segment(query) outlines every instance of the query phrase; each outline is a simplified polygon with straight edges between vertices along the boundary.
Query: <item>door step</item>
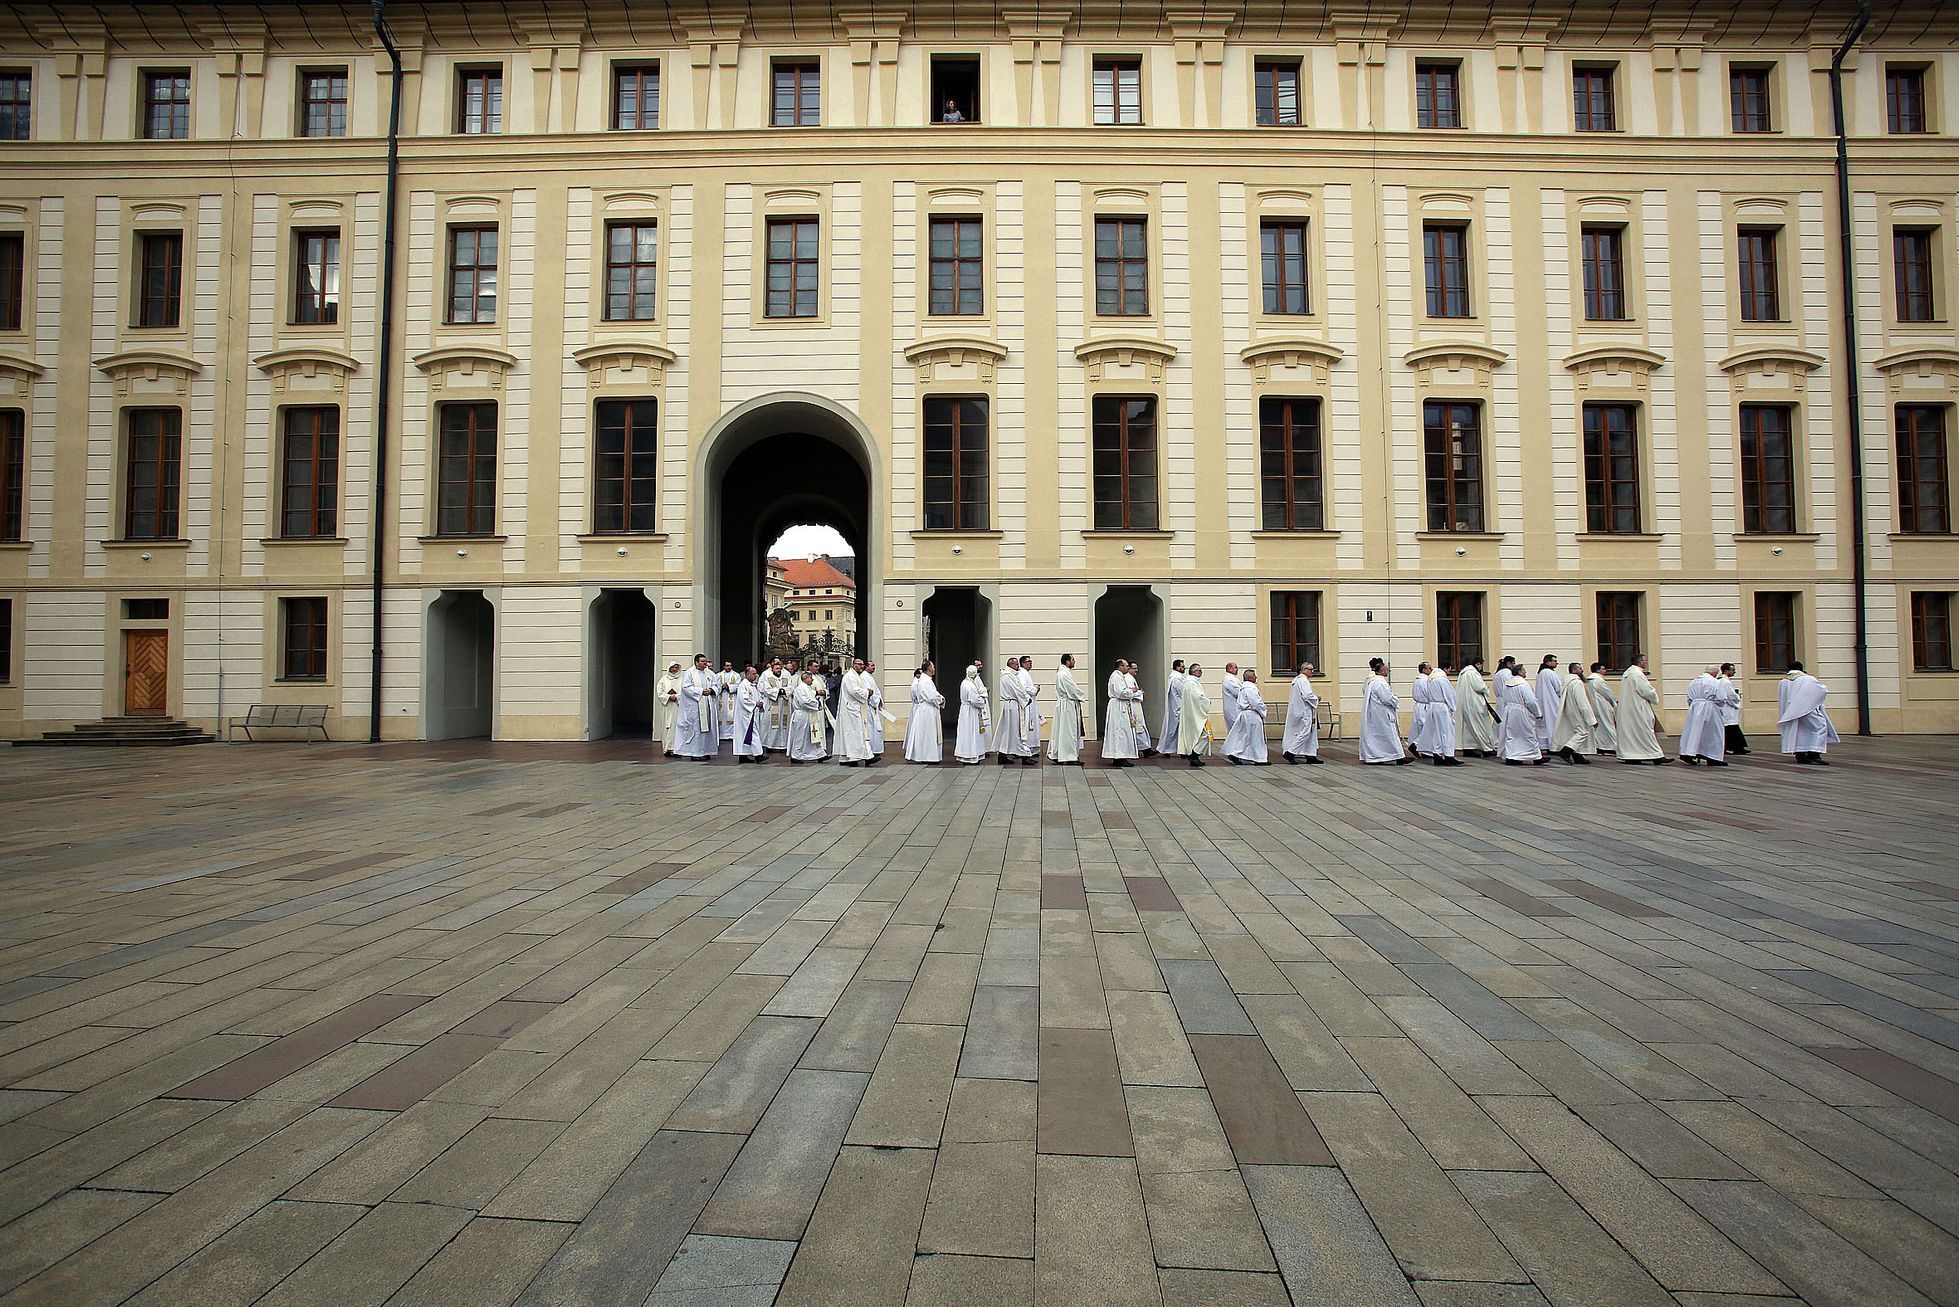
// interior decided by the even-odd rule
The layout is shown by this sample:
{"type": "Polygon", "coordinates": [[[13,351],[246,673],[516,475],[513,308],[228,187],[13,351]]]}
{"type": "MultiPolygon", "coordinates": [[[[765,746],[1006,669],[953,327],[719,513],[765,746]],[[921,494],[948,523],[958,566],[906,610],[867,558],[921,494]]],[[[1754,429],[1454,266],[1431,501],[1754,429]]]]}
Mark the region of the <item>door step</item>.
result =
{"type": "Polygon", "coordinates": [[[24,747],[168,747],[215,742],[215,735],[180,720],[156,717],[111,717],[97,722],[81,723],[65,731],[44,733],[40,738],[13,741],[14,745],[24,747]]]}

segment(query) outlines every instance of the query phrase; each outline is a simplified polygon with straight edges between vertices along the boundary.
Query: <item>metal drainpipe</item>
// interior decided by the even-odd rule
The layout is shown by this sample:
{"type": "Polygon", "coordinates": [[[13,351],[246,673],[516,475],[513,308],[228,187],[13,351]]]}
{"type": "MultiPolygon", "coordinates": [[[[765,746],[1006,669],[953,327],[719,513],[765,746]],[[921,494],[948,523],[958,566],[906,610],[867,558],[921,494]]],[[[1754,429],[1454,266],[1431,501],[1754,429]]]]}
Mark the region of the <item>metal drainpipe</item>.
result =
{"type": "Polygon", "coordinates": [[[1857,311],[1848,144],[1843,88],[1843,65],[1856,41],[1860,38],[1872,18],[1871,0],[1859,0],[1857,19],[1832,57],[1829,73],[1836,151],[1836,170],[1839,216],[1839,251],[1843,289],[1842,323],[1845,336],[1853,550],[1853,585],[1855,609],[1854,640],[1856,688],[1860,735],[1872,736],[1867,639],[1866,533],[1857,311]]]}
{"type": "Polygon", "coordinates": [[[383,587],[386,539],[390,402],[394,316],[400,128],[404,72],[400,54],[388,30],[384,16],[385,0],[372,0],[373,27],[391,62],[391,99],[389,115],[378,357],[376,363],[376,408],[374,442],[374,486],[372,516],[372,630],[370,708],[370,742],[380,742],[382,729],[382,681],[384,657],[383,587]]]}

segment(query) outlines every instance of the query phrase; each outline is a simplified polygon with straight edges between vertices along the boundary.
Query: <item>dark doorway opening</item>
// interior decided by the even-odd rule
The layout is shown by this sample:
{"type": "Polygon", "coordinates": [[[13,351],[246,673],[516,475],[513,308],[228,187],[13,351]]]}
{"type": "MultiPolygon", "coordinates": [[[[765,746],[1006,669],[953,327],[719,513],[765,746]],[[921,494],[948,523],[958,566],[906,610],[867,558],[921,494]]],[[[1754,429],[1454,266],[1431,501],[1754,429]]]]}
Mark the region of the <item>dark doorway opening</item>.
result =
{"type": "Polygon", "coordinates": [[[931,61],[931,121],[935,123],[959,123],[976,124],[981,121],[981,96],[982,64],[977,55],[934,55],[931,61]]]}
{"type": "Polygon", "coordinates": [[[651,738],[654,686],[658,676],[654,606],[642,591],[605,589],[591,605],[588,640],[588,708],[589,738],[651,738]]]}
{"type": "Polygon", "coordinates": [[[1161,698],[1169,667],[1164,661],[1163,604],[1149,586],[1109,586],[1094,604],[1093,686],[1084,685],[1083,689],[1100,700],[1117,657],[1142,664],[1138,684],[1145,691],[1144,710],[1153,730],[1162,713],[1161,698]]]}
{"type": "Polygon", "coordinates": [[[495,619],[493,606],[480,591],[451,591],[442,593],[429,607],[424,665],[424,735],[429,740],[487,738],[492,734],[494,713],[495,619]]]}
{"type": "MultiPolygon", "coordinates": [[[[926,656],[937,665],[936,685],[947,700],[942,715],[947,726],[955,729],[959,710],[959,691],[967,665],[989,654],[991,601],[976,587],[939,587],[925,600],[921,611],[924,619],[926,656]]],[[[987,679],[991,681],[991,667],[987,668],[987,679]]]]}

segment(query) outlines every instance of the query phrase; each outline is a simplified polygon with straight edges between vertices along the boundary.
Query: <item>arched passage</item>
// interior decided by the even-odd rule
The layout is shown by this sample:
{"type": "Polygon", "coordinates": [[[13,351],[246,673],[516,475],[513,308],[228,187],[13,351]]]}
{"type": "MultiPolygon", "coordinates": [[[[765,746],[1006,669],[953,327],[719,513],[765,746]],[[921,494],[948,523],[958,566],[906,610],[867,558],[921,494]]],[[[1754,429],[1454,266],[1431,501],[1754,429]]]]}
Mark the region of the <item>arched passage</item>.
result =
{"type": "Polygon", "coordinates": [[[858,651],[874,649],[878,557],[872,524],[878,520],[876,446],[856,416],[831,401],[808,394],[779,394],[748,401],[722,417],[703,444],[700,484],[705,486],[697,527],[701,544],[698,580],[705,650],[713,660],[760,658],[767,635],[764,575],[766,549],[790,525],[814,521],[832,524],[850,544],[857,560],[856,621],[858,651]]]}
{"type": "Polygon", "coordinates": [[[1094,601],[1092,662],[1096,687],[1105,685],[1117,657],[1141,664],[1140,686],[1145,690],[1145,710],[1154,730],[1162,711],[1162,687],[1169,671],[1163,659],[1163,603],[1150,586],[1111,585],[1094,601]]]}

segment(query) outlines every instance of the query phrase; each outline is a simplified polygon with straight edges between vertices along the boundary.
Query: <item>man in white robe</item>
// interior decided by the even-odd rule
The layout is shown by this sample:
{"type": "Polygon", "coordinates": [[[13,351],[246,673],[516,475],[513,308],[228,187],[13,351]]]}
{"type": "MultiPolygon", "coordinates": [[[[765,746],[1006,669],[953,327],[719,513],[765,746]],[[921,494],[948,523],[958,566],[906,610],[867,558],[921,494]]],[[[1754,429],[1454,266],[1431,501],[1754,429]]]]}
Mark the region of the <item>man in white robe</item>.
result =
{"type": "MultiPolygon", "coordinates": [[[[1140,666],[1132,661],[1127,664],[1125,677],[1130,695],[1130,707],[1132,723],[1132,734],[1136,741],[1140,756],[1154,756],[1158,751],[1152,741],[1147,725],[1144,704],[1144,692],[1140,680],[1140,666]]],[[[1175,741],[1170,740],[1163,742],[1174,750],[1175,741]]]]}
{"type": "Polygon", "coordinates": [[[1244,680],[1240,673],[1239,665],[1229,661],[1225,666],[1225,674],[1221,684],[1221,702],[1227,739],[1236,720],[1239,709],[1239,700],[1244,680]]]}
{"type": "Polygon", "coordinates": [[[810,671],[804,671],[793,689],[791,701],[792,713],[789,740],[789,756],[792,763],[819,762],[826,756],[828,746],[826,729],[827,705],[823,689],[810,671]]]}
{"type": "Polygon", "coordinates": [[[843,675],[840,685],[837,718],[837,749],[844,766],[858,766],[868,762],[871,756],[869,725],[868,692],[863,679],[864,663],[863,659],[854,659],[850,668],[843,675]]]}
{"type": "Polygon", "coordinates": [[[1481,657],[1472,657],[1461,669],[1455,689],[1455,722],[1460,745],[1464,752],[1487,758],[1496,756],[1496,741],[1495,728],[1497,713],[1492,705],[1489,690],[1482,676],[1481,657]]]}
{"type": "Polygon", "coordinates": [[[1310,664],[1303,664],[1292,680],[1282,742],[1282,756],[1289,765],[1320,764],[1324,761],[1318,756],[1319,742],[1318,714],[1323,702],[1313,689],[1311,677],[1318,670],[1310,664]]]}
{"type": "Polygon", "coordinates": [[[886,715],[882,691],[876,677],[876,664],[866,659],[861,679],[866,696],[870,754],[868,761],[872,766],[881,763],[886,746],[886,715]]]}
{"type": "Polygon", "coordinates": [[[987,739],[990,726],[988,694],[983,682],[980,663],[976,661],[966,669],[960,688],[960,706],[955,741],[955,758],[963,764],[976,764],[983,761],[988,750],[987,739]]]}
{"type": "Polygon", "coordinates": [[[1564,683],[1561,695],[1559,717],[1551,732],[1551,753],[1569,764],[1589,765],[1593,736],[1597,721],[1579,674],[1581,664],[1572,659],[1563,665],[1564,683]]]}
{"type": "Polygon", "coordinates": [[[766,730],[765,702],[760,689],[758,668],[749,662],[737,684],[734,697],[735,727],[733,742],[737,764],[765,762],[764,742],[766,730]]]}
{"type": "Polygon", "coordinates": [[[1411,761],[1404,747],[1398,713],[1400,699],[1393,693],[1389,679],[1391,667],[1383,658],[1370,658],[1370,676],[1363,690],[1359,739],[1359,761],[1366,764],[1404,765],[1411,761]]]}
{"type": "Polygon", "coordinates": [[[1429,680],[1435,705],[1432,729],[1433,734],[1431,760],[1436,766],[1460,766],[1463,762],[1456,755],[1458,744],[1456,723],[1459,707],[1454,688],[1445,669],[1435,669],[1430,673],[1429,680]]]}
{"type": "Polygon", "coordinates": [[[1023,727],[1023,685],[1018,674],[1019,658],[1011,657],[1006,660],[995,698],[996,715],[992,744],[999,766],[1013,765],[1022,759],[1025,741],[1023,727]]]}
{"type": "Polygon", "coordinates": [[[1072,654],[1063,654],[1057,671],[1055,688],[1056,712],[1051,731],[1049,757],[1058,764],[1081,766],[1081,749],[1085,738],[1086,698],[1074,674],[1075,661],[1072,654]]]}
{"type": "Polygon", "coordinates": [[[1794,755],[1798,764],[1828,766],[1822,756],[1831,744],[1839,742],[1840,738],[1827,713],[1827,686],[1805,671],[1801,662],[1793,662],[1778,689],[1778,723],[1782,753],[1794,755]]]}
{"type": "Polygon", "coordinates": [[[1550,750],[1551,732],[1558,718],[1564,686],[1564,681],[1556,655],[1546,654],[1536,675],[1535,688],[1541,712],[1540,725],[1540,745],[1546,752],[1550,750]]]}
{"type": "Polygon", "coordinates": [[[1133,766],[1139,752],[1134,731],[1133,703],[1127,671],[1127,661],[1118,658],[1106,684],[1106,706],[1100,751],[1101,759],[1119,768],[1133,766]]]}
{"type": "Polygon", "coordinates": [[[676,754],[678,723],[678,704],[681,679],[681,664],[677,661],[670,664],[665,675],[657,681],[655,699],[660,711],[662,754],[668,756],[676,754]]]}
{"type": "Polygon", "coordinates": [[[1722,714],[1726,752],[1738,755],[1745,755],[1752,751],[1742,727],[1742,697],[1735,663],[1722,663],[1719,678],[1725,687],[1732,692],[1732,702],[1724,706],[1722,714]]]}
{"type": "Polygon", "coordinates": [[[936,666],[928,660],[917,671],[911,685],[911,708],[907,726],[904,755],[907,762],[926,764],[937,764],[943,761],[943,730],[942,711],[946,700],[935,684],[936,666]]]}
{"type": "Polygon", "coordinates": [[[795,679],[780,658],[771,660],[769,667],[761,672],[758,678],[758,689],[764,700],[763,746],[766,752],[783,752],[787,745],[788,720],[790,711],[789,698],[795,679]]]}
{"type": "Polygon", "coordinates": [[[1728,683],[1719,678],[1719,665],[1710,665],[1690,683],[1687,692],[1688,708],[1680,739],[1679,756],[1688,765],[1728,766],[1725,756],[1726,737],[1724,711],[1731,703],[1738,703],[1738,695],[1728,683]]]}
{"type": "Polygon", "coordinates": [[[715,686],[717,709],[720,715],[719,731],[721,741],[731,741],[735,738],[734,717],[736,691],[741,678],[731,661],[724,660],[722,667],[716,678],[715,686]]]}
{"type": "Polygon", "coordinates": [[[1164,713],[1158,738],[1160,749],[1167,752],[1177,750],[1181,737],[1181,709],[1187,676],[1185,661],[1178,659],[1173,661],[1172,670],[1167,682],[1164,713]]]}
{"type": "Polygon", "coordinates": [[[1606,678],[1603,662],[1594,662],[1590,667],[1586,682],[1587,695],[1596,720],[1593,742],[1598,752],[1609,756],[1615,754],[1618,748],[1618,699],[1606,678]]]}
{"type": "Polygon", "coordinates": [[[1227,731],[1224,752],[1234,764],[1264,766],[1269,765],[1266,725],[1268,707],[1262,697],[1255,669],[1247,668],[1238,679],[1237,710],[1233,723],[1227,731]]]}
{"type": "Polygon", "coordinates": [[[1021,724],[1023,765],[1037,765],[1041,756],[1041,729],[1045,719],[1038,705],[1039,688],[1032,675],[1032,656],[1021,656],[1018,675],[1020,683],[1022,713],[1021,724]]]}
{"type": "Polygon", "coordinates": [[[693,666],[682,675],[678,699],[677,755],[691,760],[709,761],[718,748],[717,693],[718,679],[710,667],[705,654],[696,654],[693,666]]]}
{"type": "Polygon", "coordinates": [[[1180,689],[1181,700],[1176,717],[1178,732],[1174,747],[1194,767],[1205,766],[1202,755],[1210,750],[1212,739],[1209,720],[1211,703],[1201,683],[1202,667],[1192,662],[1184,674],[1180,689]]]}
{"type": "Polygon", "coordinates": [[[1617,757],[1620,763],[1665,765],[1672,763],[1657,740],[1660,730],[1657,715],[1660,699],[1659,693],[1649,680],[1646,655],[1638,653],[1622,675],[1620,709],[1617,721],[1619,739],[1617,757]]]}
{"type": "Polygon", "coordinates": [[[1503,716],[1500,738],[1501,755],[1506,765],[1542,764],[1545,760],[1540,742],[1542,709],[1538,695],[1524,678],[1514,675],[1505,681],[1498,695],[1499,708],[1503,716]]]}
{"type": "Polygon", "coordinates": [[[1499,756],[1506,756],[1506,731],[1503,693],[1510,680],[1517,679],[1515,658],[1507,655],[1500,659],[1490,687],[1497,717],[1494,726],[1494,751],[1499,756]]]}
{"type": "Polygon", "coordinates": [[[1435,717],[1442,707],[1431,678],[1432,666],[1426,662],[1420,662],[1411,689],[1413,707],[1409,737],[1409,745],[1418,757],[1434,759],[1438,745],[1435,717]]]}

